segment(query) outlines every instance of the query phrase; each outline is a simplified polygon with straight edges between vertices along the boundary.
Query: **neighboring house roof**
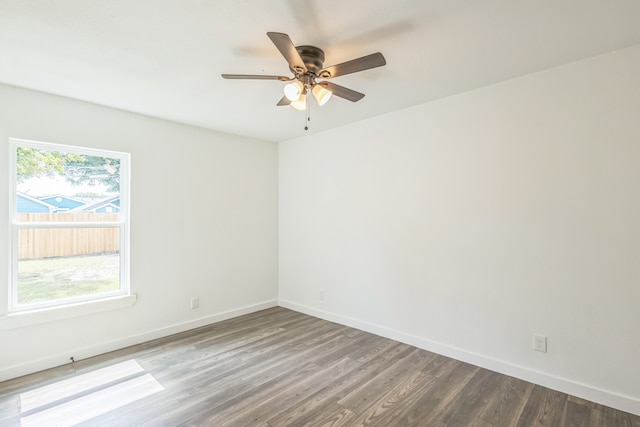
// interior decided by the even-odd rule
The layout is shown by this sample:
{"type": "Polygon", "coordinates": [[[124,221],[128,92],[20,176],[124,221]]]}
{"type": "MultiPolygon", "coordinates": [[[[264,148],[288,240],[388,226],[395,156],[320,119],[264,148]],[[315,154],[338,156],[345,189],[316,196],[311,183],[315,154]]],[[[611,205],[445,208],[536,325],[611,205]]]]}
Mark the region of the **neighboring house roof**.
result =
{"type": "Polygon", "coordinates": [[[54,206],[46,202],[36,198],[23,193],[18,192],[16,195],[16,213],[50,213],[56,210],[56,206],[54,206]]]}
{"type": "Polygon", "coordinates": [[[61,195],[57,194],[55,195],[51,195],[38,198],[45,202],[57,207],[57,208],[72,209],[85,204],[85,202],[69,196],[61,195]]]}
{"type": "Polygon", "coordinates": [[[113,212],[120,212],[120,195],[115,195],[100,200],[88,203],[70,210],[70,212],[96,212],[103,213],[108,212],[107,207],[111,207],[113,212]]]}
{"type": "Polygon", "coordinates": [[[91,212],[100,213],[119,213],[121,208],[113,203],[108,203],[92,210],[91,212]]]}

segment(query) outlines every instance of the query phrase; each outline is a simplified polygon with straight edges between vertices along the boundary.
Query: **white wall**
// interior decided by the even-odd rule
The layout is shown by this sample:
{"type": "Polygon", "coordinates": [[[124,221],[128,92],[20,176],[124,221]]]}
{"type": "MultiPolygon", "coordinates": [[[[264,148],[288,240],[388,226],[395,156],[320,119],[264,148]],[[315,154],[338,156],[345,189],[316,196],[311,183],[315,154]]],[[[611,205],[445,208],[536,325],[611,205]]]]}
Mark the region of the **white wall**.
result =
{"type": "Polygon", "coordinates": [[[640,411],[640,45],[332,130],[279,143],[280,176],[279,295],[281,305],[388,336],[635,413],[640,411]],[[548,353],[532,352],[532,333],[548,335],[548,353]]]}
{"type": "Polygon", "coordinates": [[[8,199],[8,138],[12,137],[130,152],[132,156],[131,231],[131,280],[133,292],[137,293],[137,303],[131,307],[81,317],[14,329],[0,329],[0,380],[66,362],[74,355],[76,359],[277,304],[277,144],[213,132],[36,92],[0,85],[0,249],[0,305],[0,317],[6,313],[9,238],[8,199]],[[190,310],[191,296],[200,296],[200,309],[190,310]]]}

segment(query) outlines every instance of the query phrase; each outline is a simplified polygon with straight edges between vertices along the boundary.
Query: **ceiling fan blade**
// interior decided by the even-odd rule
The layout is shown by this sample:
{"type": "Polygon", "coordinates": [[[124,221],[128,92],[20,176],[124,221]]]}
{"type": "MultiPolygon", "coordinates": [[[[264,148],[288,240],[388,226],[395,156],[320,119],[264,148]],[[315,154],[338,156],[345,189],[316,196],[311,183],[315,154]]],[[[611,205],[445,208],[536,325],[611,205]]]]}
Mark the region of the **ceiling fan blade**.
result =
{"type": "Polygon", "coordinates": [[[293,78],[283,76],[263,75],[255,75],[233,74],[222,74],[221,76],[226,79],[249,79],[268,80],[272,80],[289,81],[293,78]]]}
{"type": "Polygon", "coordinates": [[[321,82],[317,83],[333,93],[333,95],[349,100],[353,102],[356,102],[363,98],[365,95],[361,93],[345,87],[329,82],[321,82]]]}
{"type": "Polygon", "coordinates": [[[296,73],[302,73],[307,71],[307,69],[295,46],[287,34],[274,32],[268,32],[267,35],[278,49],[291,67],[296,73]]]}
{"type": "Polygon", "coordinates": [[[386,61],[383,55],[379,52],[372,54],[342,63],[327,67],[319,71],[317,75],[322,78],[331,78],[352,73],[386,65],[386,61]]]}
{"type": "Polygon", "coordinates": [[[281,100],[275,105],[279,106],[283,106],[290,105],[291,101],[285,96],[283,96],[281,100]]]}

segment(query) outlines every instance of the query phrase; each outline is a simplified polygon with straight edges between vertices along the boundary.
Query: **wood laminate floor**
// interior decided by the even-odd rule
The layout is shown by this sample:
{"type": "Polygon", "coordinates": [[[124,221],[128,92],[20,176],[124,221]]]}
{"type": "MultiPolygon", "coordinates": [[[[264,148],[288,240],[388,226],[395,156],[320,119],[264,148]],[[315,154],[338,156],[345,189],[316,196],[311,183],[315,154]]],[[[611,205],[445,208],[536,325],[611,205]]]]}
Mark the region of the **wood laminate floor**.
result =
{"type": "Polygon", "coordinates": [[[273,308],[27,376],[0,383],[0,425],[21,427],[66,425],[99,426],[437,426],[539,426],[640,427],[640,417],[587,401],[381,337],[281,308],[273,308]]]}

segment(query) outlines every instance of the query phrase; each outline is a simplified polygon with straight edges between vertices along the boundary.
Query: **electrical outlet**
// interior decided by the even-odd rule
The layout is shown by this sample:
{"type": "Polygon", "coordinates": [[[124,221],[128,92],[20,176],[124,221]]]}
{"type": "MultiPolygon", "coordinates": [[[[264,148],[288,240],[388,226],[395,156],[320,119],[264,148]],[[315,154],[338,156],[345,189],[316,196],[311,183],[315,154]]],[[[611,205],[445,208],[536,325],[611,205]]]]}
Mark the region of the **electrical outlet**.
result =
{"type": "Polygon", "coordinates": [[[321,289],[319,292],[319,297],[320,301],[324,301],[325,297],[324,289],[321,289]]]}
{"type": "Polygon", "coordinates": [[[534,334],[533,337],[533,350],[545,353],[547,352],[547,337],[543,335],[539,334],[534,334]]]}
{"type": "Polygon", "coordinates": [[[199,308],[199,297],[192,297],[191,300],[191,309],[195,309],[199,308]]]}

